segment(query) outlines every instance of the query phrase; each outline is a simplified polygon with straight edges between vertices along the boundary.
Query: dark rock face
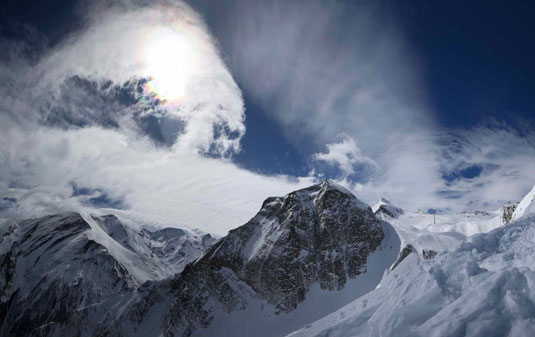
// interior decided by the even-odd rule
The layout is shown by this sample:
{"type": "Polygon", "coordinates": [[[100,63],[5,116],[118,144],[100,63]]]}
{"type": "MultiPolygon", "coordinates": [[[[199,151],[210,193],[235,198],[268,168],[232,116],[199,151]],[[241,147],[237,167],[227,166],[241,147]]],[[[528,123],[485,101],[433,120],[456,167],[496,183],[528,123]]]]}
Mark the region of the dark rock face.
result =
{"type": "MultiPolygon", "coordinates": [[[[316,283],[324,290],[337,290],[343,288],[347,280],[364,272],[367,258],[380,244],[384,237],[380,221],[376,219],[369,207],[358,200],[353,195],[336,184],[327,181],[321,184],[291,193],[283,197],[267,198],[257,215],[244,225],[232,231],[214,245],[198,260],[187,266],[181,274],[166,285],[157,285],[135,305],[150,311],[150,300],[162,292],[161,287],[169,287],[168,293],[173,299],[164,320],[164,336],[188,336],[197,328],[208,326],[214,318],[213,313],[219,310],[226,312],[246,309],[249,298],[259,298],[265,300],[279,312],[289,312],[295,309],[305,298],[312,285],[316,283]]],[[[147,314],[138,310],[133,316],[141,317],[147,314]]]]}
{"type": "Polygon", "coordinates": [[[506,224],[512,221],[512,216],[518,204],[516,203],[509,203],[503,206],[502,221],[503,224],[506,224]]]}
{"type": "Polygon", "coordinates": [[[414,247],[410,244],[406,244],[399,254],[398,257],[393,265],[392,264],[391,270],[393,270],[407,257],[412,253],[416,251],[415,250],[414,247]]]}

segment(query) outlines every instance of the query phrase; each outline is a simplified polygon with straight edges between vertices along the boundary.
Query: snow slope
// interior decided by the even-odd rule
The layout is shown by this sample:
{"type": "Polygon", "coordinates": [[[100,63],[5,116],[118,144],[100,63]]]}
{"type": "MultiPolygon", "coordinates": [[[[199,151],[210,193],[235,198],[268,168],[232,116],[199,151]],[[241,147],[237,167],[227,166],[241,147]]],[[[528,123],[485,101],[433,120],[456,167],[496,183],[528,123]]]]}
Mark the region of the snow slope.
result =
{"type": "Polygon", "coordinates": [[[199,256],[207,248],[201,245],[211,243],[208,238],[177,230],[153,232],[146,231],[138,233],[126,226],[115,216],[91,216],[87,214],[67,213],[20,221],[4,221],[0,227],[0,336],[78,336],[83,332],[88,336],[96,334],[94,327],[122,311],[141,284],[149,280],[158,280],[179,273],[186,264],[199,256]],[[159,244],[170,248],[160,254],[159,244]]]}
{"type": "Polygon", "coordinates": [[[518,205],[513,213],[512,217],[512,221],[520,219],[523,216],[528,214],[535,213],[535,185],[531,190],[521,201],[518,205]]]}
{"type": "Polygon", "coordinates": [[[464,241],[469,237],[476,234],[488,232],[502,225],[501,215],[498,211],[491,213],[475,211],[477,212],[467,212],[452,214],[428,214],[417,212],[406,212],[398,217],[386,220],[393,225],[402,240],[403,244],[411,244],[420,255],[423,249],[430,249],[439,252],[450,249],[464,241]]]}
{"type": "Polygon", "coordinates": [[[474,236],[451,251],[442,253],[432,260],[424,260],[412,253],[393,271],[387,273],[378,288],[339,310],[289,335],[293,337],[385,336],[535,336],[535,244],[535,215],[530,215],[487,233],[474,236]]]}

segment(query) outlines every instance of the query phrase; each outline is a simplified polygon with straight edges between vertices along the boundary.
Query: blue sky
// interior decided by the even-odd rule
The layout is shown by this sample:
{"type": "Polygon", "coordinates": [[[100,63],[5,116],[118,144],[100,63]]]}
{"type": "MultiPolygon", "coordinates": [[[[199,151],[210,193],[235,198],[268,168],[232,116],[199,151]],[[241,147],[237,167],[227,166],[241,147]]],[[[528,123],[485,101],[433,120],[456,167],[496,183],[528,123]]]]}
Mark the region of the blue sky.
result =
{"type": "Polygon", "coordinates": [[[174,221],[205,229],[207,223],[222,223],[213,231],[221,233],[251,216],[266,196],[285,193],[329,177],[339,182],[370,204],[382,196],[405,208],[464,210],[478,208],[494,210],[510,200],[519,200],[535,182],[535,89],[534,4],[520,2],[338,1],[248,1],[244,0],[212,1],[22,1],[6,0],[0,6],[0,69],[2,102],[0,106],[1,131],[0,190],[3,216],[16,216],[29,211],[39,214],[80,207],[119,208],[137,219],[168,224],[174,221]]]}

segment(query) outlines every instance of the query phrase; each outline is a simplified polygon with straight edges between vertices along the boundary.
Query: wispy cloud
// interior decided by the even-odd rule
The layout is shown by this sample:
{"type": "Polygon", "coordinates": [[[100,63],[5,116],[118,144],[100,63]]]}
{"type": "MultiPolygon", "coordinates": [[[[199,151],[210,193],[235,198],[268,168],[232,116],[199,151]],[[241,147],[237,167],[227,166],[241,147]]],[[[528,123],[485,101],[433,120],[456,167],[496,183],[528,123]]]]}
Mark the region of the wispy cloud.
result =
{"type": "Polygon", "coordinates": [[[343,139],[338,143],[326,144],[327,152],[314,154],[313,156],[313,160],[326,162],[327,164],[338,167],[343,172],[343,180],[357,173],[361,176],[365,175],[366,173],[370,173],[377,168],[377,163],[369,157],[362,155],[361,151],[353,139],[347,135],[344,134],[339,136],[343,139]]]}
{"type": "Polygon", "coordinates": [[[386,9],[368,2],[316,1],[254,1],[237,0],[218,4],[207,4],[205,11],[211,26],[228,58],[229,65],[240,84],[254,100],[260,103],[265,111],[273,116],[281,125],[289,138],[299,142],[304,138],[318,150],[328,143],[335,143],[339,134],[344,133],[352,137],[367,156],[375,156],[389,148],[395,135],[419,132],[433,124],[433,117],[427,109],[425,85],[417,57],[411,51],[405,40],[403,31],[386,9]]]}
{"type": "Polygon", "coordinates": [[[498,207],[503,200],[521,198],[524,189],[533,185],[533,164],[528,154],[531,150],[524,135],[520,135],[507,126],[477,127],[464,130],[445,130],[438,125],[432,107],[428,102],[425,73],[417,54],[406,40],[402,26],[397,24],[395,14],[377,2],[358,1],[352,3],[332,1],[283,1],[273,0],[258,2],[235,0],[219,5],[197,5],[205,11],[211,26],[226,52],[234,75],[250,96],[278,121],[287,136],[301,146],[310,147],[304,152],[318,153],[311,158],[337,165],[342,171],[341,180],[354,187],[359,196],[370,202],[382,195],[409,208],[445,208],[498,207]],[[362,169],[360,177],[350,177],[356,170],[354,156],[377,163],[372,172],[362,169]],[[341,133],[358,144],[358,152],[352,152],[349,140],[338,141],[341,133]],[[463,170],[479,170],[479,164],[482,169],[478,176],[470,178],[463,176],[463,170]],[[460,175],[454,182],[450,177],[460,175]]]}
{"type": "Polygon", "coordinates": [[[535,156],[529,131],[520,134],[504,124],[463,130],[443,130],[437,127],[428,108],[418,65],[394,20],[386,19],[375,5],[338,2],[299,2],[265,1],[258,3],[238,0],[224,4],[214,3],[212,10],[220,11],[217,23],[217,43],[198,14],[184,3],[161,2],[147,6],[124,1],[110,5],[105,1],[81,8],[87,17],[84,25],[50,50],[41,46],[39,52],[28,58],[27,47],[9,43],[0,72],[0,207],[3,216],[28,217],[61,211],[102,207],[120,207],[122,214],[140,222],[198,228],[221,235],[251,218],[267,196],[283,194],[317,181],[319,174],[306,177],[264,176],[240,168],[231,162],[245,132],[245,113],[241,92],[233,77],[277,120],[289,139],[312,144],[307,150],[319,173],[322,164],[339,168],[339,180],[369,204],[382,195],[405,208],[492,208],[507,200],[518,200],[535,181],[535,156]],[[174,76],[169,77],[153,64],[151,49],[162,49],[159,37],[178,45],[170,54],[179,53],[185,45],[192,54],[185,58],[156,58],[157,63],[169,63],[174,76]],[[219,43],[223,46],[225,63],[218,49],[219,43]]]}
{"type": "Polygon", "coordinates": [[[1,170],[12,188],[3,188],[2,195],[16,198],[19,202],[5,212],[11,216],[28,217],[69,210],[84,209],[87,196],[78,192],[81,188],[105,191],[108,199],[118,201],[134,212],[129,215],[143,222],[163,225],[196,228],[222,235],[228,230],[246,222],[259,209],[262,202],[267,196],[284,194],[312,183],[313,179],[291,179],[283,176],[267,177],[241,169],[228,161],[203,157],[193,154],[180,153],[166,148],[158,147],[149,139],[126,135],[119,130],[90,127],[74,130],[53,130],[43,127],[29,134],[21,130],[11,129],[7,134],[12,139],[6,147],[2,147],[2,154],[10,160],[3,160],[1,170]]]}

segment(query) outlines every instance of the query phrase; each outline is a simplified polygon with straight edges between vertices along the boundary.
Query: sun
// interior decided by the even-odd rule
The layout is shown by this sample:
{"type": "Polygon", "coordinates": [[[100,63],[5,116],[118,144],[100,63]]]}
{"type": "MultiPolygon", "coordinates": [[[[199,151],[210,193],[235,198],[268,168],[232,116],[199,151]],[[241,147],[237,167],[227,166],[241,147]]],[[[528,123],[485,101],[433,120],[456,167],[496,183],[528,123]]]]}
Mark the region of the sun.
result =
{"type": "Polygon", "coordinates": [[[145,51],[145,55],[146,71],[145,76],[150,79],[147,85],[147,89],[158,97],[165,100],[169,103],[177,103],[183,98],[187,91],[188,83],[197,72],[199,65],[199,60],[194,43],[186,34],[174,30],[170,28],[157,28],[150,34],[145,51]]]}

